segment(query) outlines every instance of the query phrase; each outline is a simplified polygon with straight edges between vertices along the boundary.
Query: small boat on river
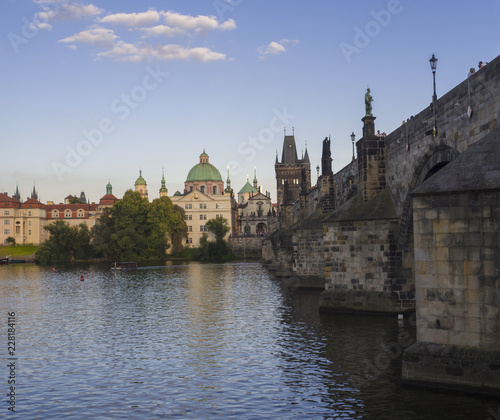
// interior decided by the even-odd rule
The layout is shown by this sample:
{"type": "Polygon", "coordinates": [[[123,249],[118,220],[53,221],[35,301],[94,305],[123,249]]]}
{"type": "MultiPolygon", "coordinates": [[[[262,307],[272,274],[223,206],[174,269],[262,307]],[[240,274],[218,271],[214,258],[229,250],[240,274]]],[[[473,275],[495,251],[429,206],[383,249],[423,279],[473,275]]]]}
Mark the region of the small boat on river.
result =
{"type": "Polygon", "coordinates": [[[0,265],[8,265],[9,263],[9,258],[1,258],[0,261],[0,265]]]}
{"type": "Polygon", "coordinates": [[[114,267],[110,268],[113,270],[134,270],[138,268],[137,262],[115,262],[115,263],[114,267]]]}

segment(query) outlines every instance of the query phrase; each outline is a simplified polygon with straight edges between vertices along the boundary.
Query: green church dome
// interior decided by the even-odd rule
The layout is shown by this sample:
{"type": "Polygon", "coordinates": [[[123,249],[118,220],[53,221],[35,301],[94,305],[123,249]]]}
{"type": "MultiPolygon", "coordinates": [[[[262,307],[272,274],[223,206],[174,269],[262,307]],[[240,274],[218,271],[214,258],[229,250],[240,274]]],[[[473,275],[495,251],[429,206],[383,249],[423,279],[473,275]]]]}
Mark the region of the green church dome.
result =
{"type": "Polygon", "coordinates": [[[247,193],[257,193],[258,191],[247,181],[245,185],[243,187],[239,192],[238,194],[247,193]]]}
{"type": "Polygon", "coordinates": [[[142,176],[142,170],[140,170],[140,175],[137,179],[135,183],[136,187],[138,185],[147,185],[147,183],[143,177],[142,176]]]}
{"type": "Polygon", "coordinates": [[[204,152],[200,156],[200,162],[192,168],[189,172],[187,177],[186,182],[199,181],[223,181],[220,173],[216,167],[209,163],[209,156],[204,152]]]}

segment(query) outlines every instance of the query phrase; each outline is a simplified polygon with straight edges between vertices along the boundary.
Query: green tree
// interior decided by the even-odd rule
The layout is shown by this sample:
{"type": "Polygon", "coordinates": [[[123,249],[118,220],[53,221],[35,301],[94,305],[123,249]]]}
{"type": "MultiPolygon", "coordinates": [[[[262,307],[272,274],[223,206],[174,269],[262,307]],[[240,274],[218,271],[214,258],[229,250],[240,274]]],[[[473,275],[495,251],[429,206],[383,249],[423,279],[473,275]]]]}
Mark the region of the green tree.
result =
{"type": "Polygon", "coordinates": [[[210,232],[214,234],[217,242],[223,240],[226,235],[230,230],[230,227],[226,218],[217,218],[208,220],[204,227],[210,232]]]}
{"type": "MultiPolygon", "coordinates": [[[[137,192],[129,190],[124,195],[123,199],[116,202],[111,209],[105,211],[92,230],[93,245],[100,255],[110,259],[129,260],[164,259],[169,245],[167,237],[176,238],[185,237],[187,230],[182,213],[178,207],[173,205],[169,197],[162,197],[150,203],[137,192]]],[[[174,245],[174,249],[182,250],[182,240],[174,245]]]]}
{"type": "Polygon", "coordinates": [[[15,246],[16,244],[15,238],[14,238],[10,236],[6,238],[6,243],[9,243],[13,245],[11,246],[15,246]]]}
{"type": "Polygon", "coordinates": [[[75,196],[74,196],[69,200],[69,204],[83,204],[82,200],[79,198],[75,196]]]}
{"type": "Polygon", "coordinates": [[[200,239],[200,244],[197,257],[203,260],[222,261],[231,258],[231,253],[228,245],[224,238],[226,234],[230,231],[230,228],[227,219],[223,218],[218,218],[214,219],[211,219],[205,224],[206,230],[214,234],[217,241],[213,242],[208,241],[208,237],[205,233],[200,239]]]}
{"type": "Polygon", "coordinates": [[[76,259],[86,259],[92,256],[94,252],[90,242],[90,233],[88,227],[83,224],[73,227],[69,227],[63,220],[59,220],[44,227],[50,234],[49,239],[42,244],[36,254],[36,259],[43,264],[62,263],[72,261],[76,259]]]}

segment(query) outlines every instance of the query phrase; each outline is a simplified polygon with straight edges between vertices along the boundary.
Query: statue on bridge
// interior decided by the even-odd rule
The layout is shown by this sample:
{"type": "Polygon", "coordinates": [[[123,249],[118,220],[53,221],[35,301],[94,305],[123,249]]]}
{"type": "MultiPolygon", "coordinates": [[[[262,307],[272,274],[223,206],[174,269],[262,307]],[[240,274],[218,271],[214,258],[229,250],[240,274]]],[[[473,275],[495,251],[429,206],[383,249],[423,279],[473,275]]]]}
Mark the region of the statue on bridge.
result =
{"type": "Polygon", "coordinates": [[[367,88],[367,91],[365,95],[365,105],[366,115],[364,116],[372,116],[372,107],[371,102],[373,102],[373,98],[370,93],[370,88],[367,88]]]}

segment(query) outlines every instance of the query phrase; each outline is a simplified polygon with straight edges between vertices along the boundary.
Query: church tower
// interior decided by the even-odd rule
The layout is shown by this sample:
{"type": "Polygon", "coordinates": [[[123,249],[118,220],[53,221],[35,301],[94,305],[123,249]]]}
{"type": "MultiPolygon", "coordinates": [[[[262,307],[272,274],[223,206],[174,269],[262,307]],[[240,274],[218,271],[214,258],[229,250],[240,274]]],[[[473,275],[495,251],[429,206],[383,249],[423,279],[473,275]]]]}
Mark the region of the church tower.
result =
{"type": "Polygon", "coordinates": [[[147,184],[145,180],[142,176],[142,170],[140,170],[140,175],[138,179],[136,180],[135,185],[135,191],[140,193],[142,197],[148,198],[147,184]]]}
{"type": "Polygon", "coordinates": [[[166,182],[164,176],[164,168],[162,168],[162,174],[161,187],[159,191],[160,197],[167,196],[168,194],[168,190],[166,187],[166,182]]]}
{"type": "Polygon", "coordinates": [[[299,194],[307,194],[311,186],[311,173],[309,156],[307,150],[307,144],[305,153],[300,160],[298,157],[294,134],[294,128],[292,135],[286,135],[286,127],[285,129],[281,163],[278,159],[278,155],[276,155],[275,169],[277,184],[277,197],[278,211],[281,211],[282,207],[293,203],[299,200],[299,194]]]}

